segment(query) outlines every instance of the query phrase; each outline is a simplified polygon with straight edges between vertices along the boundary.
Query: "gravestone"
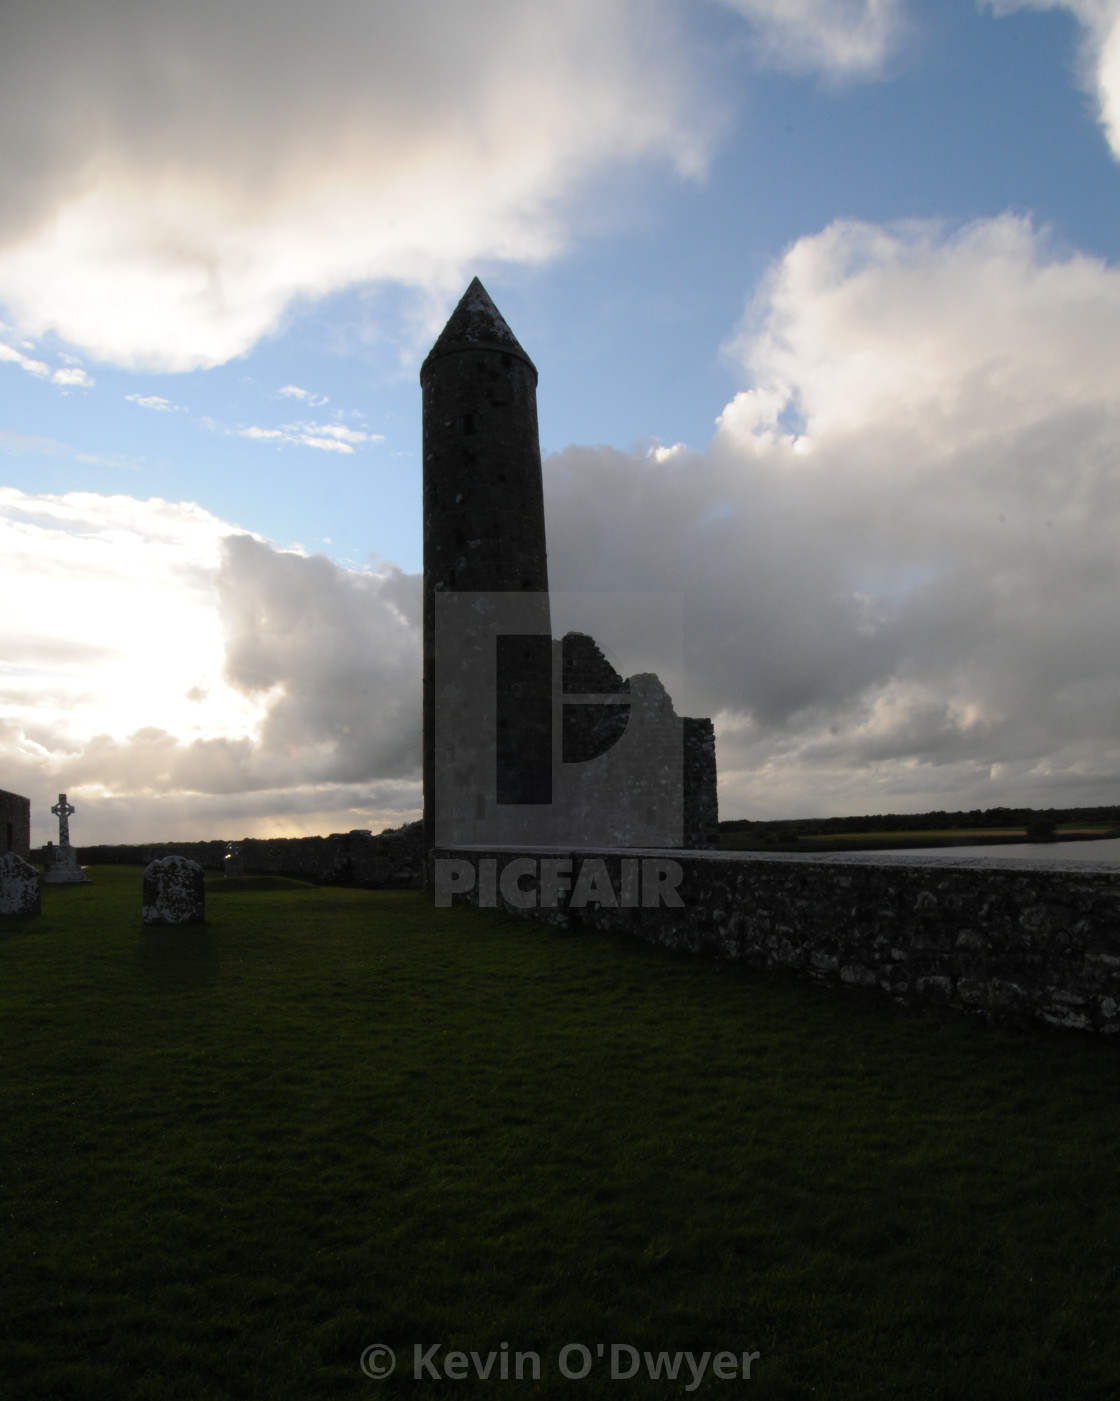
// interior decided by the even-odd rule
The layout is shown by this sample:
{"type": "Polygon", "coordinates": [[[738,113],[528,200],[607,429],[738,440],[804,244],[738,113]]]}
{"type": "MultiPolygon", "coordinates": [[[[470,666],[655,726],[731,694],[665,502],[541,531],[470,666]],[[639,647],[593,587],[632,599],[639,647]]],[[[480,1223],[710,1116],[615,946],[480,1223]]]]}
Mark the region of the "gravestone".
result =
{"type": "Polygon", "coordinates": [[[40,876],[37,870],[12,850],[0,857],[0,915],[30,915],[39,914],[41,910],[40,876]]]}
{"type": "Polygon", "coordinates": [[[171,925],[205,922],[205,879],[203,869],[199,864],[181,856],[171,855],[150,863],[143,872],[142,919],[145,925],[171,925]]]}
{"type": "Polygon", "coordinates": [[[75,808],[67,802],[67,795],[63,793],[58,796],[58,803],[52,806],[51,812],[59,817],[59,845],[56,849],[49,841],[43,878],[46,883],[58,884],[65,883],[86,883],[91,879],[78,862],[77,853],[70,843],[68,819],[75,812],[75,808]]]}
{"type": "Polygon", "coordinates": [[[241,847],[239,843],[229,842],[227,846],[223,861],[223,872],[225,877],[236,877],[244,875],[244,861],[241,847]]]}

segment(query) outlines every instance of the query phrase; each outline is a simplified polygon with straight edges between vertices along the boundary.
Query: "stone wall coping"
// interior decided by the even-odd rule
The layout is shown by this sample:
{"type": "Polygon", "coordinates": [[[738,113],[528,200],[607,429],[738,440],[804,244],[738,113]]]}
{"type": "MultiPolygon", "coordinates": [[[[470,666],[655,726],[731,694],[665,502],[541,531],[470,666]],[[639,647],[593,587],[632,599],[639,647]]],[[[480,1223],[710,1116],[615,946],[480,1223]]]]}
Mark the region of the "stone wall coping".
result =
{"type": "Polygon", "coordinates": [[[1036,857],[953,857],[945,848],[926,851],[919,849],[902,852],[833,852],[809,853],[701,850],[692,848],[604,848],[600,846],[582,848],[574,845],[521,847],[510,845],[438,845],[433,849],[438,853],[458,851],[489,854],[566,856],[641,857],[671,858],[680,861],[724,862],[750,864],[788,864],[814,866],[910,867],[928,869],[1001,870],[1015,872],[1045,871],[1050,873],[1089,874],[1120,876],[1120,864],[1112,862],[1036,857]]]}

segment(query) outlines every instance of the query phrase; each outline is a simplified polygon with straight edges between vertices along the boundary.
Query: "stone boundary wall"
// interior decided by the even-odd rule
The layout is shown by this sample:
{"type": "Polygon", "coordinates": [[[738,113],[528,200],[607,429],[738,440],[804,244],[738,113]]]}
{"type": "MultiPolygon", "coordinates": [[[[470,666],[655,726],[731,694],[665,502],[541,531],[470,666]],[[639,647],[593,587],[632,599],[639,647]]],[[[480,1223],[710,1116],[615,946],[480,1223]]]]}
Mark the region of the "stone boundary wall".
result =
{"type": "MultiPolygon", "coordinates": [[[[566,908],[562,893],[555,908],[516,906],[497,887],[497,907],[561,924],[627,933],[664,946],[743,962],[752,967],[795,971],[829,983],[875,989],[901,1003],[947,1006],[982,1014],[992,1021],[1029,1022],[1108,1035],[1120,1031],[1120,871],[1088,863],[1039,864],[991,858],[962,859],[960,864],[876,861],[872,855],[852,858],[685,852],[523,852],[446,848],[433,855],[478,863],[493,859],[484,888],[515,858],[571,860],[572,882],[588,858],[602,863],[619,904],[566,908]],[[635,872],[640,862],[654,858],[675,860],[682,870],[679,908],[622,907],[624,898],[637,904],[635,872]],[[623,862],[630,865],[628,896],[623,862]]],[[[454,897],[478,904],[478,878],[471,893],[454,897]]],[[[522,891],[533,891],[531,875],[520,882],[522,891]]]]}
{"type": "MultiPolygon", "coordinates": [[[[422,844],[420,822],[374,834],[364,829],[322,837],[247,839],[238,841],[246,873],[275,874],[330,883],[346,883],[372,888],[418,888],[422,883],[422,844]]],[[[213,841],[87,846],[78,849],[81,864],[131,864],[144,866],[170,855],[187,857],[209,870],[223,870],[227,841],[213,841]]],[[[42,861],[44,848],[33,853],[33,859],[42,861]]]]}

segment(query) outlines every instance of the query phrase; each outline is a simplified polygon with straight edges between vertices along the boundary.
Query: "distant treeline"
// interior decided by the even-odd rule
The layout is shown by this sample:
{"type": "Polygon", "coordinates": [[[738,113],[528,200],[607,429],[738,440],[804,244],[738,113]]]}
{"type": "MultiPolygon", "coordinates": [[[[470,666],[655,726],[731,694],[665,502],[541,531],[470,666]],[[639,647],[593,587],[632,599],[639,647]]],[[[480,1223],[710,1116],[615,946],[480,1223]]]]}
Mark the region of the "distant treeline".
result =
{"type": "Polygon", "coordinates": [[[1053,824],[1120,825],[1120,806],[1060,809],[1006,808],[950,812],[938,811],[915,814],[886,814],[822,818],[761,820],[739,819],[719,822],[719,830],[728,832],[762,830],[808,836],[849,832],[875,832],[1026,827],[1030,822],[1040,819],[1053,824]]]}

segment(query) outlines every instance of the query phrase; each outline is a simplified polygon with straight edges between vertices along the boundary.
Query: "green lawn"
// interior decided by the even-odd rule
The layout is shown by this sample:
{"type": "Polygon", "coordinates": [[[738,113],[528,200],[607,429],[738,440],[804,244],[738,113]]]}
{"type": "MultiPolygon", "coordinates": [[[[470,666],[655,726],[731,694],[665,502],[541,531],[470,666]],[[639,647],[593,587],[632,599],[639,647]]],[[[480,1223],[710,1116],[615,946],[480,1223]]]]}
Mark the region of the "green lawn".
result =
{"type": "Polygon", "coordinates": [[[322,889],[275,880],[212,883],[205,928],[142,929],[139,869],[93,868],[93,886],[45,889],[43,917],[0,923],[0,1221],[0,1397],[17,1398],[256,1398],[684,1395],[688,1381],[612,1381],[595,1345],[627,1344],[641,1352],[759,1351],[750,1382],[706,1378],[692,1395],[828,1398],[1114,1398],[1120,1395],[1120,1046],[996,1031],[954,1014],[904,1014],[883,1000],[675,955],[619,938],[559,932],[480,911],[433,911],[423,895],[322,889]],[[502,1345],[541,1355],[542,1381],[413,1380],[413,1344],[487,1353],[502,1345]],[[358,1358],[374,1342],[397,1350],[397,1373],[380,1383],[363,1377],[358,1358]],[[589,1345],[592,1375],[570,1382],[557,1369],[562,1346],[589,1345]]]}

